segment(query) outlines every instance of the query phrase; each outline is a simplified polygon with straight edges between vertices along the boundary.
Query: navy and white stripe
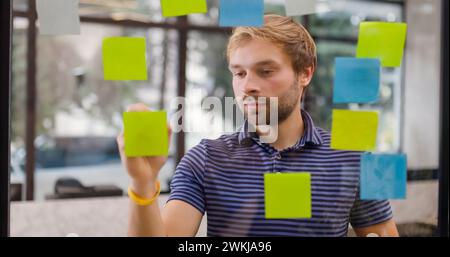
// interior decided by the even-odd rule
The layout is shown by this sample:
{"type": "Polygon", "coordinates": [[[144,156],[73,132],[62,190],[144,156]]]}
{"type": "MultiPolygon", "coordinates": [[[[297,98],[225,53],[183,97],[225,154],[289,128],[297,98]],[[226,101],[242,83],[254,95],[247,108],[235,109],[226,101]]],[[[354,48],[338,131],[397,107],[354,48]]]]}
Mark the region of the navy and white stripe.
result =
{"type": "Polygon", "coordinates": [[[279,152],[269,145],[261,142],[255,133],[250,133],[243,128],[239,132],[229,135],[224,135],[215,140],[204,139],[184,156],[177,168],[171,184],[171,193],[168,201],[177,199],[187,202],[203,213],[207,213],[208,236],[346,236],[349,223],[354,227],[365,227],[383,222],[393,218],[389,201],[359,200],[360,157],[362,152],[330,150],[330,134],[321,128],[315,127],[309,114],[302,110],[305,129],[304,135],[294,146],[279,152]],[[264,206],[264,174],[270,172],[311,172],[312,208],[312,219],[265,219],[264,206]]]}

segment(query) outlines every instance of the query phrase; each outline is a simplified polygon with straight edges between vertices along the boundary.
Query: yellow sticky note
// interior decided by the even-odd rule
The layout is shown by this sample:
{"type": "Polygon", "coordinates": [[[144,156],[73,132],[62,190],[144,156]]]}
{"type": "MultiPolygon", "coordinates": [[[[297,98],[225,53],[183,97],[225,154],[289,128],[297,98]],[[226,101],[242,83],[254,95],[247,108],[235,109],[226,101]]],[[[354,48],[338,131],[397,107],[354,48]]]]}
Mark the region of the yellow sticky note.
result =
{"type": "Polygon", "coordinates": [[[296,173],[268,173],[264,174],[265,204],[265,215],[266,219],[278,219],[301,218],[311,218],[311,173],[298,172],[296,173]]]}
{"type": "Polygon", "coordinates": [[[193,13],[206,13],[207,11],[207,4],[206,0],[161,0],[161,4],[163,16],[166,17],[170,17],[181,16],[193,13]]]}
{"type": "Polygon", "coordinates": [[[378,113],[371,111],[359,111],[337,110],[333,110],[332,118],[331,141],[331,148],[336,149],[343,150],[366,151],[374,151],[376,144],[378,125],[378,113]]]}
{"type": "Polygon", "coordinates": [[[356,58],[377,58],[381,60],[382,67],[400,67],[402,60],[406,38],[407,28],[407,23],[372,22],[362,22],[360,25],[356,58]]]}
{"type": "Polygon", "coordinates": [[[168,156],[168,140],[167,113],[162,111],[160,112],[127,112],[123,113],[124,129],[124,135],[125,153],[127,157],[150,156],[168,156]]]}
{"type": "Polygon", "coordinates": [[[103,40],[102,52],[103,56],[104,80],[147,80],[146,48],[146,43],[145,38],[137,37],[111,37],[103,40]]]}

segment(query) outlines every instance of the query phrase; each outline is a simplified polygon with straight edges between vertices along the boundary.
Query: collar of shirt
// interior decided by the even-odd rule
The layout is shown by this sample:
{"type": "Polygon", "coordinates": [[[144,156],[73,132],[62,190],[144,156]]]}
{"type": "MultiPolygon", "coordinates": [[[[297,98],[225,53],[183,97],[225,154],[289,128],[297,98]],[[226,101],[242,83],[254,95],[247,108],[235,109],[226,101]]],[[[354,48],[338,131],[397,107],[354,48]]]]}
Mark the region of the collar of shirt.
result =
{"type": "MultiPolygon", "coordinates": [[[[317,146],[323,144],[323,139],[321,135],[315,126],[311,117],[307,112],[302,109],[301,112],[304,124],[304,133],[302,137],[298,140],[296,144],[282,151],[297,150],[302,148],[306,145],[313,145],[317,146]]],[[[238,141],[239,139],[239,144],[244,145],[251,145],[253,142],[263,146],[267,146],[267,144],[260,141],[259,137],[256,132],[249,132],[249,124],[247,120],[246,120],[239,130],[238,141]]]]}

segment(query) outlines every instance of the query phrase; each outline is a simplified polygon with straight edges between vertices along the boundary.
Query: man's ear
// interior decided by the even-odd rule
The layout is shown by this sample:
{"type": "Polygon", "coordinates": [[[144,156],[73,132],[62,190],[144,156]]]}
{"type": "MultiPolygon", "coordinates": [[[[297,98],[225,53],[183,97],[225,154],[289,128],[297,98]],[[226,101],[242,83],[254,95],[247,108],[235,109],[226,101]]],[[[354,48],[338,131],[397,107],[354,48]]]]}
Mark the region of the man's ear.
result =
{"type": "Polygon", "coordinates": [[[302,87],[307,87],[310,83],[312,79],[314,73],[314,69],[315,68],[311,67],[306,68],[306,69],[299,73],[299,77],[298,78],[299,82],[302,87]]]}

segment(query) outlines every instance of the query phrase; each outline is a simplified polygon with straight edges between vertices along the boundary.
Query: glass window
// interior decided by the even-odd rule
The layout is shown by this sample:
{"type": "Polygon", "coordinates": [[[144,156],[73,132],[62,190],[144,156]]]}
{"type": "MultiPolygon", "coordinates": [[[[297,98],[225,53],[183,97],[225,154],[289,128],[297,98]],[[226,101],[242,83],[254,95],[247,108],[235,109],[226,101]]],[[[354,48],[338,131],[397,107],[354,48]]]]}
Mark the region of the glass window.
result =
{"type": "MultiPolygon", "coordinates": [[[[37,103],[36,138],[35,142],[36,152],[35,199],[42,200],[53,193],[56,181],[63,177],[74,177],[85,185],[100,184],[110,184],[118,186],[125,192],[129,183],[127,175],[121,165],[115,138],[122,129],[122,113],[130,103],[144,102],[154,110],[167,108],[168,104],[167,100],[176,96],[177,80],[176,69],[178,64],[177,53],[177,32],[160,29],[140,29],[88,24],[83,23],[81,36],[59,36],[55,37],[37,36],[37,103]],[[148,65],[149,77],[148,81],[104,81],[101,51],[103,38],[111,36],[132,36],[145,37],[148,44],[148,65]]],[[[23,172],[25,167],[25,151],[24,147],[25,135],[25,84],[26,73],[24,49],[26,45],[23,39],[22,30],[16,28],[15,33],[14,57],[13,116],[13,155],[23,172]]],[[[174,162],[172,156],[160,174],[162,191],[169,191],[168,184],[174,169],[174,162]]],[[[174,144],[171,148],[171,155],[176,149],[174,144]]]]}
{"type": "MultiPolygon", "coordinates": [[[[218,28],[219,0],[208,0],[208,13],[188,15],[188,28],[187,45],[187,59],[185,64],[180,63],[179,46],[179,32],[175,29],[145,28],[153,23],[174,23],[177,18],[164,18],[161,13],[160,0],[80,0],[80,13],[82,17],[81,36],[37,36],[37,77],[36,134],[35,145],[36,151],[35,200],[55,199],[58,185],[82,183],[87,189],[93,186],[112,186],[121,190],[121,196],[125,193],[130,179],[121,164],[115,139],[122,129],[122,113],[128,104],[142,102],[155,110],[163,110],[174,111],[171,102],[177,95],[179,65],[186,65],[186,88],[185,125],[189,128],[203,128],[202,132],[186,132],[185,152],[195,146],[204,138],[216,138],[224,133],[223,128],[234,122],[226,119],[223,109],[204,110],[201,105],[207,97],[212,96],[222,99],[233,96],[232,83],[225,54],[229,34],[222,28],[218,28]],[[105,81],[103,77],[102,56],[102,39],[112,36],[132,36],[145,37],[147,42],[148,81],[105,81]],[[114,23],[123,19],[141,22],[139,27],[133,27],[131,23],[119,25],[114,23]],[[214,28],[206,32],[190,26],[209,26],[214,28]],[[221,120],[222,127],[211,127],[212,119],[221,120]],[[95,23],[87,22],[90,18],[96,18],[95,23]]],[[[332,103],[335,57],[355,56],[359,23],[363,21],[403,21],[403,6],[395,1],[380,1],[335,0],[331,1],[319,1],[318,14],[294,17],[310,31],[317,45],[318,67],[303,104],[312,115],[316,125],[330,131],[332,108],[357,110],[362,109],[379,110],[380,116],[377,152],[395,152],[400,150],[400,130],[402,118],[403,68],[383,69],[379,102],[374,104],[346,104],[336,105],[332,103]]],[[[27,53],[27,35],[28,23],[26,18],[14,17],[12,110],[11,183],[25,185],[25,148],[27,53]]],[[[174,133],[171,143],[169,160],[159,173],[163,193],[169,192],[169,184],[176,165],[177,141],[174,133]]],[[[433,200],[438,193],[429,189],[427,183],[436,184],[436,180],[420,184],[408,183],[408,190],[422,199],[433,200]]],[[[414,196],[406,202],[392,201],[396,217],[403,221],[409,217],[409,210],[414,207],[414,196]]],[[[284,0],[265,0],[265,12],[285,15],[284,0]]],[[[14,0],[14,11],[25,12],[28,5],[27,0],[14,0]]],[[[17,222],[17,216],[12,215],[12,219],[23,226],[22,235],[26,235],[31,228],[17,222]]],[[[55,223],[68,221],[67,216],[60,215],[55,223]]],[[[46,227],[46,233],[60,233],[57,227],[52,231],[46,227]]],[[[75,209],[65,202],[64,210],[75,209]]],[[[435,215],[430,213],[430,219],[434,225],[435,215]]],[[[17,204],[13,211],[22,210],[17,204]]],[[[44,206],[45,211],[52,211],[48,206],[44,206]]],[[[15,232],[20,231],[22,227],[16,226],[15,232]]],[[[119,224],[124,229],[126,224],[119,224]]]]}
{"type": "Polygon", "coordinates": [[[80,0],[80,15],[87,17],[104,18],[111,18],[115,20],[130,20],[144,22],[165,22],[172,23],[177,20],[173,18],[165,18],[162,16],[160,0],[80,0]]]}
{"type": "Polygon", "coordinates": [[[28,5],[29,0],[14,0],[13,2],[12,0],[13,6],[13,11],[19,11],[23,12],[27,11],[28,5]]]}
{"type": "MultiPolygon", "coordinates": [[[[228,37],[227,33],[209,33],[193,31],[188,34],[187,86],[186,89],[186,100],[188,101],[186,105],[186,127],[193,127],[199,124],[211,124],[208,119],[207,110],[201,110],[201,104],[205,97],[213,96],[221,99],[234,96],[231,84],[231,77],[228,68],[225,49],[228,37]]],[[[221,135],[224,131],[219,128],[215,129],[210,129],[200,132],[192,132],[186,133],[186,149],[189,149],[199,143],[202,138],[216,138],[221,135]]],[[[214,117],[219,117],[224,122],[229,122],[224,120],[223,110],[210,110],[214,113],[214,117]]],[[[203,126],[196,126],[197,128],[203,126]]]]}
{"type": "Polygon", "coordinates": [[[327,130],[331,130],[331,114],[332,108],[357,109],[367,109],[379,111],[380,115],[379,133],[377,139],[377,150],[384,152],[396,152],[400,150],[400,123],[402,115],[401,111],[402,99],[402,68],[383,68],[381,73],[380,100],[377,104],[363,105],[356,104],[342,105],[333,105],[332,100],[334,73],[334,57],[354,57],[356,53],[357,36],[360,22],[365,21],[378,21],[399,22],[403,20],[402,6],[397,3],[381,3],[366,1],[328,1],[319,3],[318,8],[320,13],[306,16],[305,23],[316,42],[318,55],[318,67],[305,101],[305,108],[312,113],[314,121],[320,126],[327,130]]]}
{"type": "Polygon", "coordinates": [[[316,36],[320,36],[346,38],[357,38],[359,27],[359,23],[363,21],[377,21],[398,22],[403,20],[402,8],[400,4],[394,3],[363,1],[351,0],[347,1],[339,0],[319,2],[317,8],[318,14],[307,16],[310,28],[310,32],[316,36]]]}
{"type": "Polygon", "coordinates": [[[207,13],[192,14],[188,16],[188,22],[194,25],[209,26],[218,26],[219,12],[219,0],[207,0],[207,6],[208,10],[207,13]]]}

